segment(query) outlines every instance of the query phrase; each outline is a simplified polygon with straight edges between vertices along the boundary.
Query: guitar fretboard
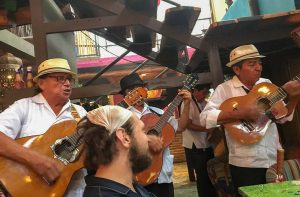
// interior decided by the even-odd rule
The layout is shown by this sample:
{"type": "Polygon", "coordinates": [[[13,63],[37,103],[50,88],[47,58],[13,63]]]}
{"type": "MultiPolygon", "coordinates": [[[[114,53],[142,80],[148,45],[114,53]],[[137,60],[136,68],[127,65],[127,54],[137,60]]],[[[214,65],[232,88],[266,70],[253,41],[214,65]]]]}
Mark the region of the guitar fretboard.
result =
{"type": "Polygon", "coordinates": [[[173,114],[178,106],[181,102],[182,101],[182,97],[177,95],[175,98],[168,107],[166,111],[164,113],[160,118],[158,122],[155,126],[154,129],[159,132],[160,132],[165,125],[168,121],[169,119],[173,114]]]}
{"type": "MultiPolygon", "coordinates": [[[[268,99],[270,103],[268,104],[272,105],[281,100],[285,99],[287,96],[287,94],[285,90],[283,90],[280,86],[276,91],[268,96],[267,95],[267,99],[268,99]]],[[[300,74],[298,75],[291,80],[296,80],[300,81],[300,74]]]]}

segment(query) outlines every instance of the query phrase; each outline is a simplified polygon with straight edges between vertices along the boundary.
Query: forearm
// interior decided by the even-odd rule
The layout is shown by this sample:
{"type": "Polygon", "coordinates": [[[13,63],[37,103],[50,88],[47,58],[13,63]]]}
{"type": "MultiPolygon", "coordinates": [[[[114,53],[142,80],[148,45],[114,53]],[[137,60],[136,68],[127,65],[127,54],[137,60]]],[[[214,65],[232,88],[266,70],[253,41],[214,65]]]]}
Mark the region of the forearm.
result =
{"type": "Polygon", "coordinates": [[[291,114],[295,109],[298,103],[298,101],[294,100],[291,101],[290,100],[286,106],[287,110],[288,108],[288,112],[287,116],[291,114]]]}
{"type": "Polygon", "coordinates": [[[190,104],[191,103],[187,102],[185,103],[184,104],[184,108],[179,119],[178,120],[178,127],[177,131],[184,131],[187,127],[189,119],[189,116],[190,104]]]}
{"type": "Polygon", "coordinates": [[[218,124],[223,124],[229,122],[236,121],[241,119],[242,115],[241,111],[237,110],[233,111],[221,111],[219,115],[217,120],[218,124]]]}
{"type": "Polygon", "coordinates": [[[34,154],[33,151],[28,151],[30,150],[26,148],[21,145],[20,145],[10,138],[1,132],[0,133],[0,142],[1,140],[0,147],[0,155],[7,158],[11,159],[24,164],[29,165],[30,161],[35,157],[31,155],[34,154]]]}
{"type": "Polygon", "coordinates": [[[208,132],[209,130],[204,127],[201,126],[193,123],[191,122],[192,123],[188,123],[187,128],[194,131],[201,132],[208,132]]]}

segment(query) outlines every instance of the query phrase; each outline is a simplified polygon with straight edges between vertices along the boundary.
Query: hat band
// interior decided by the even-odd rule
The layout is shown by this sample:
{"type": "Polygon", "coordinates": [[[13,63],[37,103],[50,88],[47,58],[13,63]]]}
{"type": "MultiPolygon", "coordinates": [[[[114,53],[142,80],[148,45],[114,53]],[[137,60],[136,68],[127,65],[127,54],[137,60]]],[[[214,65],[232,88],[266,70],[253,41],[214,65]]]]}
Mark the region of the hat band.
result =
{"type": "Polygon", "coordinates": [[[43,70],[42,71],[37,74],[39,74],[46,71],[51,70],[59,69],[60,70],[65,70],[71,72],[71,70],[69,69],[58,67],[53,67],[51,68],[50,68],[43,70]]]}
{"type": "Polygon", "coordinates": [[[237,61],[240,59],[243,60],[245,56],[246,57],[250,56],[250,57],[254,55],[257,56],[262,56],[257,52],[253,52],[255,53],[251,53],[241,56],[240,56],[237,58],[230,61],[230,62],[237,61]]]}

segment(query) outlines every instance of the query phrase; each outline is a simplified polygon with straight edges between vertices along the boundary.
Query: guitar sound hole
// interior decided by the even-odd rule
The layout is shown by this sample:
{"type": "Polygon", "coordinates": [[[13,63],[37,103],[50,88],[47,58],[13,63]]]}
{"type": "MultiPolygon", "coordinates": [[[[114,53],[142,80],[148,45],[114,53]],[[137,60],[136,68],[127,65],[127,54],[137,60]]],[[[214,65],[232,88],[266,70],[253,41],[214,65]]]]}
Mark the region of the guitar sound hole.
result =
{"type": "Polygon", "coordinates": [[[70,159],[68,157],[72,156],[71,155],[70,153],[72,152],[72,143],[65,139],[60,143],[55,145],[55,146],[54,150],[56,155],[60,156],[66,159],[70,159]]]}
{"type": "Polygon", "coordinates": [[[146,133],[149,135],[154,135],[159,136],[159,132],[153,129],[150,130],[146,133]]]}

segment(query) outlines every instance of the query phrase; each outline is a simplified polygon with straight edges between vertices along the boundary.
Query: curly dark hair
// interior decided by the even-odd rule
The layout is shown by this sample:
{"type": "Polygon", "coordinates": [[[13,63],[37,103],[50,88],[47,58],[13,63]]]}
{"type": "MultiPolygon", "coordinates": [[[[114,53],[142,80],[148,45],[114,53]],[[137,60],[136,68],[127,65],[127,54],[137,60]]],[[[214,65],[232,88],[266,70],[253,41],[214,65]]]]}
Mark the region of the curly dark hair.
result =
{"type": "MultiPolygon", "coordinates": [[[[88,171],[95,171],[99,165],[106,165],[110,163],[117,152],[116,143],[116,133],[109,134],[109,131],[103,127],[92,123],[86,118],[87,122],[85,125],[84,139],[85,153],[85,159],[84,164],[88,171]]],[[[131,137],[133,130],[133,126],[131,118],[123,124],[122,128],[124,128],[127,134],[131,137]]]]}

